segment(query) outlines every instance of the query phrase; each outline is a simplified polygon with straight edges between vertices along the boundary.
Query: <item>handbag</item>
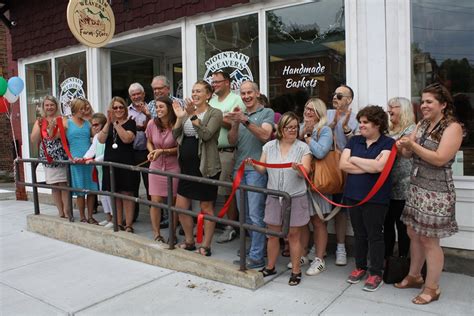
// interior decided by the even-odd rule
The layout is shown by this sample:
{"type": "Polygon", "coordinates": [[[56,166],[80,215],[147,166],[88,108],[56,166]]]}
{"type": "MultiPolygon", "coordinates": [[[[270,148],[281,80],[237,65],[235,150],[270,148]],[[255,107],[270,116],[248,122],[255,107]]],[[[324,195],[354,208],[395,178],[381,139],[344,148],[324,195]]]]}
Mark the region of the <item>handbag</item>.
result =
{"type": "MultiPolygon", "coordinates": [[[[392,284],[400,282],[408,275],[410,267],[410,258],[406,257],[399,257],[391,256],[386,259],[386,265],[384,271],[383,277],[383,281],[387,284],[392,284]]],[[[426,278],[426,262],[423,266],[421,274],[425,280],[426,278]]]]}
{"type": "MultiPolygon", "coordinates": [[[[339,161],[341,156],[341,152],[337,147],[335,136],[333,133],[333,147],[323,159],[314,159],[312,167],[312,179],[315,186],[321,193],[328,194],[332,194],[339,193],[343,192],[345,179],[345,175],[343,171],[339,168],[339,161]]],[[[317,134],[319,140],[321,129],[319,129],[317,134]]]]}

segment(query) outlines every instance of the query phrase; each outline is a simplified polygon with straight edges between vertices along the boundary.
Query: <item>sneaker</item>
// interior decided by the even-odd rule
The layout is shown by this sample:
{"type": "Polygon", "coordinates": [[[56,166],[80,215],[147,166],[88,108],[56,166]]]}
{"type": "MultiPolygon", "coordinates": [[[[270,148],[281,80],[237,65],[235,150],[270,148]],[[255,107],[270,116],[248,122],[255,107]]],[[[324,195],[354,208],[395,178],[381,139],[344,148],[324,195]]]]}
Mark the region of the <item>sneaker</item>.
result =
{"type": "MultiPolygon", "coordinates": [[[[247,258],[246,265],[247,269],[252,269],[261,268],[265,266],[265,260],[256,260],[249,258],[247,258]]],[[[240,265],[240,260],[235,260],[234,259],[233,264],[238,265],[240,265]]]]}
{"type": "MultiPolygon", "coordinates": [[[[307,256],[302,256],[300,259],[300,266],[308,265],[310,262],[310,261],[307,256]]],[[[290,261],[287,266],[288,269],[292,269],[292,265],[291,261],[290,261]]]]}
{"type": "Polygon", "coordinates": [[[110,222],[108,220],[106,220],[99,222],[98,226],[99,225],[101,226],[105,226],[110,222]]]}
{"type": "Polygon", "coordinates": [[[219,243],[224,243],[229,242],[236,238],[237,234],[237,233],[233,227],[231,226],[226,226],[222,234],[217,237],[216,242],[219,243]]]}
{"type": "Polygon", "coordinates": [[[110,229],[114,227],[114,224],[112,222],[108,222],[104,227],[105,228],[110,229]]]}
{"type": "Polygon", "coordinates": [[[363,278],[366,274],[366,270],[356,268],[352,271],[347,280],[348,283],[355,284],[359,283],[363,278]]]}
{"type": "Polygon", "coordinates": [[[381,276],[375,275],[369,275],[369,276],[367,279],[363,288],[364,291],[374,292],[375,291],[381,286],[383,285],[383,281],[381,276]]]}
{"type": "Polygon", "coordinates": [[[322,272],[326,269],[324,260],[317,257],[316,256],[313,262],[312,262],[310,266],[306,272],[306,275],[313,276],[318,274],[322,272]]]}
{"type": "Polygon", "coordinates": [[[347,254],[345,250],[338,250],[340,249],[336,250],[336,258],[335,265],[339,266],[343,266],[347,265],[347,254]]]}

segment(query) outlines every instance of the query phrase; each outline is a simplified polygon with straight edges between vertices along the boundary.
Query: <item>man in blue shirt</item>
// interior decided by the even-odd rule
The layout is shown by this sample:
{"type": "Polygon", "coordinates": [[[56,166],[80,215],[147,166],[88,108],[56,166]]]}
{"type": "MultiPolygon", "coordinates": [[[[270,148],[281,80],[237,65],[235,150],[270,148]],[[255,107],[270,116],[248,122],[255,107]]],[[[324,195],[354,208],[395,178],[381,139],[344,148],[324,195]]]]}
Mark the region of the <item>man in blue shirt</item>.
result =
{"type": "MultiPolygon", "coordinates": [[[[274,114],[273,110],[265,107],[259,103],[258,98],[260,94],[258,86],[255,82],[246,81],[241,84],[240,91],[241,97],[246,109],[243,111],[238,107],[227,114],[228,119],[232,122],[228,135],[229,143],[237,148],[235,157],[234,174],[246,158],[252,158],[259,161],[262,151],[262,147],[270,138],[273,130],[274,114]]],[[[246,222],[249,224],[265,227],[264,221],[265,195],[258,193],[249,191],[247,193],[247,207],[246,222]]],[[[251,269],[263,267],[265,266],[264,254],[265,250],[266,238],[264,234],[250,231],[251,243],[249,254],[247,260],[247,268],[251,269]]],[[[267,175],[258,173],[252,166],[246,166],[244,175],[241,183],[244,184],[265,188],[267,184],[267,175]]],[[[237,190],[236,200],[240,203],[240,192],[237,190]]],[[[240,204],[239,210],[244,212],[244,208],[240,204]]],[[[240,264],[238,260],[233,263],[240,264]]]]}

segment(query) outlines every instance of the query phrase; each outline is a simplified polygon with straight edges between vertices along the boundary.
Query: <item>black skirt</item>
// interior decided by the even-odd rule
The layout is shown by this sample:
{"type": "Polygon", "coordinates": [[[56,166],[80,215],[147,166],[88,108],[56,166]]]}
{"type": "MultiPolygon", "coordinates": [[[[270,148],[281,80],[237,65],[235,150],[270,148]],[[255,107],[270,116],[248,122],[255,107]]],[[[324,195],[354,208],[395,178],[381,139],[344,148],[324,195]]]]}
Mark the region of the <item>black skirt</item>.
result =
{"type": "MultiPolygon", "coordinates": [[[[184,136],[182,144],[179,148],[179,164],[182,174],[200,177],[203,177],[199,169],[200,165],[200,160],[198,156],[198,150],[199,142],[197,138],[193,136],[191,137],[184,136]]],[[[177,193],[180,195],[190,199],[202,201],[215,201],[217,197],[217,192],[218,186],[180,179],[178,186],[177,193]]],[[[219,173],[208,179],[218,180],[221,173],[219,173]]]]}

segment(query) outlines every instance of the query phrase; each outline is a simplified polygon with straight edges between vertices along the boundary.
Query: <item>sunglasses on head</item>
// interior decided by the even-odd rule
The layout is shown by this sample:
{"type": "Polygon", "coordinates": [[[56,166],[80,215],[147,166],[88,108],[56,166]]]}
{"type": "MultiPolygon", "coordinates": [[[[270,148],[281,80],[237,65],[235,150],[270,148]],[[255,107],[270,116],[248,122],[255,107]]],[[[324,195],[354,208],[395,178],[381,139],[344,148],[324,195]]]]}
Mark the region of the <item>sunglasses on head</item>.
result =
{"type": "Polygon", "coordinates": [[[338,100],[342,100],[343,97],[350,97],[350,96],[342,94],[343,93],[333,93],[332,96],[333,99],[335,95],[337,99],[338,100]]]}

